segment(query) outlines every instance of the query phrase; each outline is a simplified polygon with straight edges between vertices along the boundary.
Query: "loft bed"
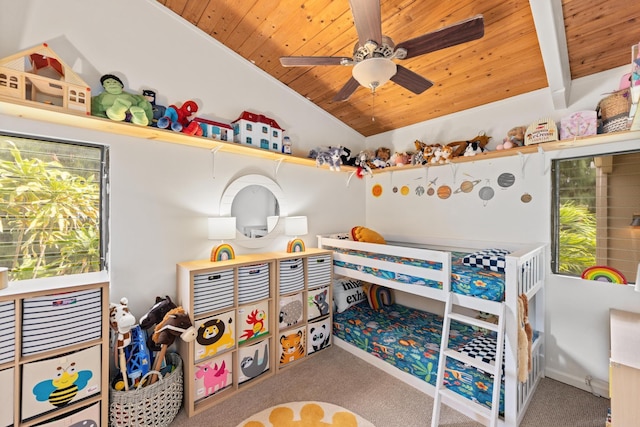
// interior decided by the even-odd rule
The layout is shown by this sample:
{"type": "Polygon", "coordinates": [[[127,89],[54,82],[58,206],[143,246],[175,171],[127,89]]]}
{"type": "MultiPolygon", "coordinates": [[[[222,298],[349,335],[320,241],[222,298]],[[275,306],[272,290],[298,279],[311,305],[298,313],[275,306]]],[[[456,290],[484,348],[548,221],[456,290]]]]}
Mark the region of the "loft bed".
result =
{"type": "MultiPolygon", "coordinates": [[[[538,244],[524,245],[437,239],[427,241],[404,237],[387,240],[386,245],[353,241],[349,232],[318,236],[318,247],[334,251],[334,272],[337,277],[345,277],[443,302],[450,296],[459,307],[486,307],[488,312],[497,312],[496,306],[505,303],[505,344],[499,426],[519,426],[539,380],[544,376],[544,264],[545,246],[538,244]],[[521,295],[525,295],[529,305],[529,322],[534,332],[529,358],[531,368],[523,381],[518,381],[518,301],[521,295]],[[487,268],[464,264],[463,259],[489,248],[505,248],[505,254],[499,258],[505,271],[492,271],[487,268]]],[[[357,305],[344,312],[334,314],[334,343],[431,396],[434,396],[442,326],[442,316],[394,305],[373,310],[366,303],[357,305]],[[372,333],[382,330],[377,325],[387,325],[378,336],[372,333]],[[409,338],[401,336],[412,330],[409,338]]],[[[449,388],[467,397],[463,399],[443,398],[442,402],[474,419],[484,423],[468,403],[470,398],[477,403],[491,402],[492,381],[488,375],[473,368],[457,365],[457,361],[446,358],[445,379],[449,388]],[[482,390],[470,390],[480,383],[482,390]]],[[[461,349],[481,335],[482,329],[457,324],[452,321],[449,348],[457,347],[461,349]]]]}

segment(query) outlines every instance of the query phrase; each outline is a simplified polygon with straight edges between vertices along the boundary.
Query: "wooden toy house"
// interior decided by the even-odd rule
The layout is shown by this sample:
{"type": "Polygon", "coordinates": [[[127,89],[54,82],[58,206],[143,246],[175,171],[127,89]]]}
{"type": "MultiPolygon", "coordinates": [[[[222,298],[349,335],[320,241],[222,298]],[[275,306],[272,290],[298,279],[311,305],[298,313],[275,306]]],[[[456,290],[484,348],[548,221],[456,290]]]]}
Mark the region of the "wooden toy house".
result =
{"type": "Polygon", "coordinates": [[[42,107],[47,107],[69,113],[91,115],[91,95],[89,86],[46,45],[46,42],[39,46],[25,50],[0,60],[0,98],[4,97],[21,100],[42,107]]]}
{"type": "Polygon", "coordinates": [[[283,130],[276,121],[263,115],[244,111],[239,118],[232,122],[234,131],[234,140],[239,143],[244,144],[277,152],[282,152],[283,130]]]}

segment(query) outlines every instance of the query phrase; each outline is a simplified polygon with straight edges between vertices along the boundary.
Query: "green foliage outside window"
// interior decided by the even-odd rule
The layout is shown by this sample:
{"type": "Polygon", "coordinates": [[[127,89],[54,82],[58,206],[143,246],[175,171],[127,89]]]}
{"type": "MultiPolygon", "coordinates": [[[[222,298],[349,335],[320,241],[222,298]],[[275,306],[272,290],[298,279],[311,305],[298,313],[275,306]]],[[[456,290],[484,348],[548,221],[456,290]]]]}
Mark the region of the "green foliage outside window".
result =
{"type": "Polygon", "coordinates": [[[99,271],[102,267],[101,244],[101,186],[100,179],[101,161],[99,148],[76,146],[43,141],[28,140],[18,148],[11,140],[20,142],[20,138],[8,138],[2,141],[0,163],[0,266],[9,267],[10,281],[99,271]]]}
{"type": "Polygon", "coordinates": [[[560,273],[579,276],[587,268],[595,265],[596,257],[596,219],[594,214],[584,205],[577,205],[571,201],[561,204],[559,211],[559,245],[561,249],[559,252],[558,271],[560,273]]]}

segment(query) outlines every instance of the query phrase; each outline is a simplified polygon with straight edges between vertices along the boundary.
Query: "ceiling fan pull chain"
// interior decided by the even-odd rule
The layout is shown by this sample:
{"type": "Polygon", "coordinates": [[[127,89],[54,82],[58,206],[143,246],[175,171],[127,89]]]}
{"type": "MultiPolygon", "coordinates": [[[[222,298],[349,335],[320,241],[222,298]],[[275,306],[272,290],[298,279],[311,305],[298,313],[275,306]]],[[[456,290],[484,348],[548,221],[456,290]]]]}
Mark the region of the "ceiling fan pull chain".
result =
{"type": "Polygon", "coordinates": [[[376,88],[372,89],[372,106],[371,121],[374,122],[375,122],[374,110],[375,106],[375,89],[376,88]]]}

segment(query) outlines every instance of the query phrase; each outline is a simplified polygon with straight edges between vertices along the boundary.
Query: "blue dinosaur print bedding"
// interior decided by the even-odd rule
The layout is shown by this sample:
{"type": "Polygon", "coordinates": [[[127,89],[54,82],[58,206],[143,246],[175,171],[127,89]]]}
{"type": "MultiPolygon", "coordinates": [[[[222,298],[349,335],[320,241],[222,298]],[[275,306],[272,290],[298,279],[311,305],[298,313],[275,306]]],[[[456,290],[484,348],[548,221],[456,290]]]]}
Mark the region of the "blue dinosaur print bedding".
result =
{"type": "MultiPolygon", "coordinates": [[[[442,316],[394,304],[375,311],[366,303],[360,303],[341,313],[334,313],[333,322],[333,334],[343,340],[432,385],[436,383],[442,324],[442,316]]],[[[492,376],[449,358],[445,372],[445,382],[448,388],[490,408],[493,386],[492,376]]],[[[471,326],[451,321],[450,347],[460,349],[475,338],[487,334],[471,326]]],[[[502,415],[504,406],[503,397],[505,387],[501,388],[500,411],[502,415]]]]}
{"type": "MultiPolygon", "coordinates": [[[[451,252],[451,263],[452,267],[451,278],[451,288],[453,292],[494,301],[500,301],[504,300],[505,277],[504,273],[495,272],[479,267],[463,265],[463,259],[466,253],[460,252],[451,252]]],[[[441,289],[442,283],[422,278],[371,267],[354,264],[334,259],[334,265],[341,267],[355,270],[378,277],[406,284],[426,286],[441,289]]],[[[334,251],[350,255],[365,257],[400,264],[410,265],[423,268],[436,269],[442,269],[441,263],[417,259],[381,254],[337,248],[332,248],[334,251]]]]}

